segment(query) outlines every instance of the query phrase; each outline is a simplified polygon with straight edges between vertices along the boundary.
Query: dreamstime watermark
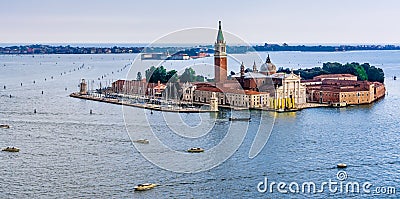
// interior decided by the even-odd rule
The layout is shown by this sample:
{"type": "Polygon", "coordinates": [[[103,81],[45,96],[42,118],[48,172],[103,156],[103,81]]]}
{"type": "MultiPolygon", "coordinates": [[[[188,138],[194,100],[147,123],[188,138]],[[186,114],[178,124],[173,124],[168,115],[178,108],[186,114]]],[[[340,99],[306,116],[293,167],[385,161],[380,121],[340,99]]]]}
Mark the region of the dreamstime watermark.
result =
{"type": "Polygon", "coordinates": [[[296,194],[300,193],[305,194],[330,193],[357,194],[383,194],[392,195],[396,194],[396,187],[392,186],[375,186],[370,182],[349,181],[347,173],[344,171],[338,171],[335,180],[329,179],[326,181],[318,183],[312,181],[300,182],[300,183],[295,181],[289,182],[283,182],[269,181],[267,177],[264,178],[264,181],[260,181],[257,185],[257,191],[261,193],[278,193],[287,194],[289,193],[296,194]]]}

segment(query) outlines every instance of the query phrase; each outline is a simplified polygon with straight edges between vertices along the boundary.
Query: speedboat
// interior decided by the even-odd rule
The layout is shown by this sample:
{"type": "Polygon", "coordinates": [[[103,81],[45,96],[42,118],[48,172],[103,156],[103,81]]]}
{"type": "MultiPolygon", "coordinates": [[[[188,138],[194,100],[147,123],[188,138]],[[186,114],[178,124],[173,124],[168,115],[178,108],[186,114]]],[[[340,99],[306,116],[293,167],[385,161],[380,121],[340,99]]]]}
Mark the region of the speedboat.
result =
{"type": "Polygon", "coordinates": [[[145,139],[139,139],[132,142],[135,142],[145,144],[149,144],[149,140],[145,139]]]}
{"type": "Polygon", "coordinates": [[[10,128],[10,126],[5,124],[1,124],[0,127],[1,128],[6,128],[6,129],[10,128]]]}
{"type": "Polygon", "coordinates": [[[13,147],[5,147],[7,148],[3,148],[2,151],[11,152],[18,152],[21,150],[19,148],[13,147]]]}
{"type": "Polygon", "coordinates": [[[338,165],[337,163],[337,168],[345,168],[348,166],[344,163],[339,163],[338,165]]]}
{"type": "Polygon", "coordinates": [[[143,183],[145,184],[140,184],[134,187],[135,191],[145,191],[153,188],[157,186],[156,184],[150,183],[143,183]]]}
{"type": "Polygon", "coordinates": [[[187,151],[191,153],[197,153],[204,152],[204,149],[198,147],[194,147],[187,150],[187,151]]]}

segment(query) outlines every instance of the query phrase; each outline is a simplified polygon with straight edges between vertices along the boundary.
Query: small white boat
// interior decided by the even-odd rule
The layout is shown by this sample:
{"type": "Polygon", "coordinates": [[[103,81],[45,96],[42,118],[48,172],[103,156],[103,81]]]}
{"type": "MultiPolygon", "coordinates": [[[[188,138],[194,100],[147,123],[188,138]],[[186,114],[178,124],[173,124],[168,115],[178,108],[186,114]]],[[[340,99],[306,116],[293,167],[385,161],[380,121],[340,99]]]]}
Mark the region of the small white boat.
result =
{"type": "Polygon", "coordinates": [[[140,184],[134,187],[135,191],[145,191],[153,188],[157,186],[156,184],[150,183],[142,183],[144,184],[140,184]]]}
{"type": "Polygon", "coordinates": [[[332,107],[337,107],[341,108],[342,107],[346,107],[347,105],[347,103],[345,102],[340,102],[338,103],[334,103],[333,102],[332,107]]]}
{"type": "Polygon", "coordinates": [[[249,117],[241,118],[231,117],[230,116],[229,121],[248,121],[252,118],[249,117]]]}
{"type": "Polygon", "coordinates": [[[348,166],[344,163],[339,163],[338,165],[337,163],[337,168],[345,168],[348,166]]]}
{"type": "Polygon", "coordinates": [[[19,148],[15,147],[5,147],[7,148],[3,148],[2,151],[11,152],[18,152],[21,150],[19,148]]]}
{"type": "Polygon", "coordinates": [[[204,149],[198,147],[194,147],[187,150],[187,151],[191,153],[197,153],[204,152],[204,149]]]}
{"type": "Polygon", "coordinates": [[[149,144],[149,140],[145,139],[140,139],[133,141],[133,142],[145,144],[149,144]]]}
{"type": "Polygon", "coordinates": [[[10,126],[5,124],[1,124],[0,127],[1,128],[5,128],[6,129],[10,128],[10,126]]]}

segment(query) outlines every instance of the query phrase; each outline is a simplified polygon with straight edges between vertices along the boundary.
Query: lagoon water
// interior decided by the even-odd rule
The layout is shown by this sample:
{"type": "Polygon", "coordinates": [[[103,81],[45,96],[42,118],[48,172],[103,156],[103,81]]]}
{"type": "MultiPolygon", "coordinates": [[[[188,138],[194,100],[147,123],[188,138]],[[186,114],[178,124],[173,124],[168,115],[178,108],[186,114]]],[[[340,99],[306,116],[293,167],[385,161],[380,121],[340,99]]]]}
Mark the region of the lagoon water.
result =
{"type": "MultiPolygon", "coordinates": [[[[242,122],[248,129],[241,145],[231,157],[212,169],[195,173],[178,173],[161,168],[144,158],[131,141],[125,125],[124,111],[145,112],[141,108],[130,110],[117,105],[88,101],[67,97],[70,93],[78,90],[79,79],[84,78],[90,81],[89,88],[94,89],[127,76],[130,67],[123,67],[132,62],[135,56],[131,54],[89,55],[40,55],[30,56],[0,55],[0,124],[10,124],[11,129],[0,129],[0,147],[17,146],[22,150],[18,153],[0,152],[0,198],[201,198],[293,198],[310,197],[325,198],[342,197],[363,198],[367,197],[398,198],[400,191],[400,80],[394,81],[393,75],[400,77],[400,51],[361,51],[355,52],[317,53],[313,52],[270,52],[271,59],[278,66],[297,68],[319,66],[328,61],[370,63],[384,70],[386,78],[387,96],[373,104],[336,109],[330,108],[306,109],[295,113],[267,114],[264,119],[274,119],[274,124],[270,138],[259,155],[252,159],[249,158],[249,151],[258,127],[259,113],[251,112],[254,116],[250,123],[242,122]],[[320,193],[279,193],[275,185],[272,192],[259,193],[256,186],[266,178],[271,182],[300,183],[313,181],[321,190],[321,184],[328,181],[371,183],[371,193],[350,193],[330,192],[327,187],[320,193]],[[152,182],[161,185],[152,190],[144,192],[134,192],[133,186],[145,182],[152,182]],[[376,188],[396,187],[396,194],[378,194],[376,188]],[[340,181],[337,177],[338,171],[346,171],[347,179],[340,181]],[[335,165],[342,162],[349,166],[343,170],[338,170],[335,165]]],[[[226,135],[226,130],[231,124],[227,119],[230,114],[246,114],[223,109],[217,117],[207,114],[175,115],[183,121],[175,125],[181,128],[193,127],[201,123],[210,123],[214,128],[200,139],[186,137],[169,132],[168,126],[158,123],[166,117],[158,111],[153,114],[145,113],[156,135],[172,149],[182,152],[193,145],[201,146],[207,149],[217,145],[226,135]]],[[[258,65],[265,61],[266,53],[261,53],[257,61],[252,54],[233,55],[229,61],[229,70],[238,71],[239,65],[235,59],[243,62],[250,67],[255,59],[258,65]]],[[[164,65],[179,70],[186,65],[205,66],[213,61],[211,57],[194,61],[172,61],[164,65]]],[[[182,159],[175,159],[161,152],[157,157],[166,162],[184,167],[191,164],[182,159]]],[[[146,128],[133,117],[128,129],[139,132],[146,128]]],[[[144,68],[133,68],[130,77],[134,75],[144,68]]],[[[152,62],[141,62],[142,67],[149,66],[152,62]]]]}

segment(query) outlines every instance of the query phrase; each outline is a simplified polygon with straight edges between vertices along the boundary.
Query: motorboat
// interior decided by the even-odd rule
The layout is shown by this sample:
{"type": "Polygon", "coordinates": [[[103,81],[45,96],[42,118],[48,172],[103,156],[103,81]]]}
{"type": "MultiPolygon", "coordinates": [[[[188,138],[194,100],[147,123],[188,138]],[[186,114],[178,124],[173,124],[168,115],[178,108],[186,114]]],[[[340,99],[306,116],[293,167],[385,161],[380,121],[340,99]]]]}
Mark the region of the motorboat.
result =
{"type": "Polygon", "coordinates": [[[142,183],[144,184],[140,184],[134,187],[135,191],[144,191],[149,190],[157,186],[156,184],[150,183],[142,183]]]}
{"type": "Polygon", "coordinates": [[[7,148],[3,148],[2,151],[11,152],[18,152],[21,150],[19,148],[15,147],[5,147],[7,148]]]}
{"type": "Polygon", "coordinates": [[[1,128],[5,128],[6,129],[10,128],[10,126],[5,124],[1,124],[0,127],[1,128]]]}
{"type": "Polygon", "coordinates": [[[134,140],[133,142],[145,144],[149,144],[149,140],[145,139],[137,139],[139,140],[134,140]]]}
{"type": "Polygon", "coordinates": [[[345,168],[348,166],[344,163],[339,163],[338,165],[337,163],[337,168],[345,168]]]}
{"type": "Polygon", "coordinates": [[[204,149],[198,147],[194,147],[187,150],[187,151],[191,153],[197,153],[204,152],[204,149]]]}

